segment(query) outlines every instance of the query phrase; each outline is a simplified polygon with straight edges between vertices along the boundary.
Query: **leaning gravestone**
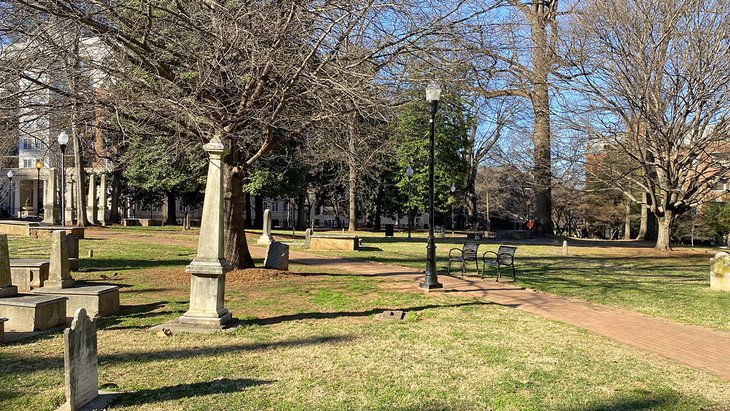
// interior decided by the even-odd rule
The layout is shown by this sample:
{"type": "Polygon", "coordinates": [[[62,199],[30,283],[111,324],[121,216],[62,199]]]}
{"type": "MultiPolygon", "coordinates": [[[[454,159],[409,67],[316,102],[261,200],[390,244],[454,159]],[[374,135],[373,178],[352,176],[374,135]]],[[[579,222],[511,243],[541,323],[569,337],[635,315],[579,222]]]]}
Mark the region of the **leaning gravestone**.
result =
{"type": "Polygon", "coordinates": [[[99,382],[98,373],[97,340],[96,323],[90,319],[83,307],[76,311],[70,328],[64,330],[64,346],[65,381],[66,403],[58,410],[78,410],[84,407],[94,409],[103,409],[107,407],[113,396],[109,392],[100,397],[98,388],[99,382]]]}
{"type": "Polygon", "coordinates": [[[288,270],[289,254],[289,246],[278,241],[274,241],[269,245],[264,263],[265,268],[268,268],[280,270],[288,270]]]}
{"type": "Polygon", "coordinates": [[[263,231],[261,237],[258,239],[257,244],[262,245],[269,245],[273,240],[271,233],[271,213],[269,209],[265,209],[263,217],[263,231]]]}
{"type": "Polygon", "coordinates": [[[730,291],[730,254],[723,252],[719,252],[711,260],[710,285],[711,289],[725,291],[730,291]]]}

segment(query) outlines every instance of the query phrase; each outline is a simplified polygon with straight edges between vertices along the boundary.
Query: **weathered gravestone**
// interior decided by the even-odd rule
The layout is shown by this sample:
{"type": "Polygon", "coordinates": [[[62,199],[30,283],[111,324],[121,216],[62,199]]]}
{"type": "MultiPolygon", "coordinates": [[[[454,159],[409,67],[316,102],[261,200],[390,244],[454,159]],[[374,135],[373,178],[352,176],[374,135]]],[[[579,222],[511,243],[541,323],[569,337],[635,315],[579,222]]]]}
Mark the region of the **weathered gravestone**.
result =
{"type": "Polygon", "coordinates": [[[263,231],[261,237],[258,239],[257,244],[262,245],[269,245],[273,240],[271,233],[271,213],[269,209],[265,209],[263,217],[263,231]]]}
{"type": "Polygon", "coordinates": [[[66,238],[68,249],[68,253],[69,267],[71,271],[78,271],[79,267],[79,241],[77,236],[73,234],[67,234],[66,238]]]}
{"type": "Polygon", "coordinates": [[[64,346],[65,384],[66,402],[58,409],[73,411],[83,409],[102,409],[106,407],[114,396],[110,393],[105,393],[100,397],[98,388],[99,384],[97,348],[97,334],[96,323],[89,318],[85,309],[81,308],[76,311],[70,328],[64,330],[64,346]]]}
{"type": "Polygon", "coordinates": [[[305,231],[305,246],[310,246],[311,244],[311,237],[314,229],[308,228],[305,231]]]}
{"type": "Polygon", "coordinates": [[[562,249],[563,255],[567,256],[568,254],[568,245],[567,240],[564,240],[562,244],[562,249]]]}
{"type": "Polygon", "coordinates": [[[288,270],[289,256],[289,246],[278,241],[274,241],[269,245],[264,263],[265,268],[268,268],[280,270],[288,270]]]}
{"type": "Polygon", "coordinates": [[[66,232],[62,230],[57,230],[52,233],[52,240],[49,271],[49,278],[44,283],[44,287],[51,288],[66,288],[73,287],[75,283],[74,279],[70,276],[70,269],[68,255],[68,246],[66,236],[66,232]]]}
{"type": "Polygon", "coordinates": [[[444,239],[445,237],[446,239],[446,234],[444,226],[441,226],[440,231],[440,238],[444,239]]]}
{"type": "Polygon", "coordinates": [[[711,259],[710,284],[711,289],[725,291],[730,291],[730,254],[723,252],[719,252],[711,259]]]}
{"type": "Polygon", "coordinates": [[[17,287],[12,284],[10,264],[7,235],[5,234],[0,234],[0,297],[16,296],[17,292],[17,287]]]}

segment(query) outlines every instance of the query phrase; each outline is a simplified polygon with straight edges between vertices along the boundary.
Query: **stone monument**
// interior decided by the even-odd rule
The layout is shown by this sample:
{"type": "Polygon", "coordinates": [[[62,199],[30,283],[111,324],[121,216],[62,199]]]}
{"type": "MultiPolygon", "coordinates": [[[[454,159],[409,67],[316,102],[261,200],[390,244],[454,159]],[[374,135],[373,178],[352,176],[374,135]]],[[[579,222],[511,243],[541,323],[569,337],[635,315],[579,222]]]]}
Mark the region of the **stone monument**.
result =
{"type": "Polygon", "coordinates": [[[7,234],[0,234],[0,298],[4,297],[15,296],[17,293],[17,287],[11,284],[12,279],[11,276],[7,234]]]}
{"type": "Polygon", "coordinates": [[[7,235],[0,233],[0,316],[8,319],[4,327],[6,331],[21,332],[30,332],[43,330],[60,326],[66,322],[66,298],[54,296],[17,294],[17,287],[11,284],[10,264],[7,235]]]}
{"type": "Polygon", "coordinates": [[[723,252],[719,252],[710,260],[711,264],[710,277],[710,286],[712,290],[730,291],[730,254],[723,252]]]}
{"type": "Polygon", "coordinates": [[[31,293],[40,295],[66,297],[65,318],[70,321],[78,308],[83,308],[91,316],[104,316],[116,313],[119,309],[119,287],[114,285],[78,285],[70,275],[70,264],[68,254],[67,237],[64,230],[57,230],[52,233],[52,246],[48,279],[43,283],[43,287],[34,289],[31,293]]]}
{"type": "Polygon", "coordinates": [[[311,235],[312,237],[313,229],[311,228],[307,228],[305,231],[305,243],[304,245],[308,247],[311,245],[311,235]]]}
{"type": "Polygon", "coordinates": [[[562,244],[562,251],[563,255],[567,256],[568,254],[568,244],[567,240],[564,240],[562,244]]]}
{"type": "Polygon", "coordinates": [[[267,254],[264,263],[265,268],[268,268],[280,270],[288,270],[289,256],[289,245],[276,241],[272,241],[267,248],[267,254]]]}
{"type": "Polygon", "coordinates": [[[81,308],[76,311],[70,327],[64,331],[64,358],[66,402],[58,409],[72,411],[84,408],[93,409],[105,409],[114,397],[113,393],[100,393],[98,389],[99,384],[97,348],[97,331],[95,322],[89,318],[85,309],[81,308]]]}
{"type": "Polygon", "coordinates": [[[70,276],[70,270],[68,254],[68,246],[66,236],[66,232],[62,230],[57,230],[52,232],[52,240],[49,271],[49,278],[44,283],[44,287],[53,288],[66,288],[73,287],[75,283],[74,279],[70,276]]]}
{"type": "Polygon", "coordinates": [[[269,245],[273,240],[271,233],[271,213],[269,209],[265,209],[263,217],[263,231],[261,237],[257,240],[257,244],[262,245],[269,245]]]}
{"type": "Polygon", "coordinates": [[[196,258],[186,268],[186,272],[191,273],[190,307],[188,311],[178,319],[179,323],[208,327],[222,328],[232,317],[231,313],[224,307],[224,300],[226,272],[231,270],[233,266],[224,258],[223,237],[223,158],[229,151],[228,147],[217,137],[202,147],[209,155],[209,164],[197,254],[196,258]]]}

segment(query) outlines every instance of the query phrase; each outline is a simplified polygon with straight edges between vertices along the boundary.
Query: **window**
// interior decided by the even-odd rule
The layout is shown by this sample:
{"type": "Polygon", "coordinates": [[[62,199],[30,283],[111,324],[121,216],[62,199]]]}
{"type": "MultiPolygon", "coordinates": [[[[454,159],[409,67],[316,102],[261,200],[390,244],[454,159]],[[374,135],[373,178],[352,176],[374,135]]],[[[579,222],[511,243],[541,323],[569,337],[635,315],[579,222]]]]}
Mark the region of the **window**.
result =
{"type": "Polygon", "coordinates": [[[32,159],[27,159],[27,158],[23,160],[23,168],[34,168],[35,164],[34,160],[32,159]]]}
{"type": "Polygon", "coordinates": [[[274,201],[273,204],[273,211],[278,211],[278,205],[279,205],[278,201],[274,201]]]}
{"type": "Polygon", "coordinates": [[[288,202],[284,201],[286,202],[283,202],[283,212],[287,212],[288,210],[288,202]]]}
{"type": "Polygon", "coordinates": [[[26,137],[22,139],[22,148],[25,150],[29,150],[33,148],[32,140],[31,139],[26,137]]]}

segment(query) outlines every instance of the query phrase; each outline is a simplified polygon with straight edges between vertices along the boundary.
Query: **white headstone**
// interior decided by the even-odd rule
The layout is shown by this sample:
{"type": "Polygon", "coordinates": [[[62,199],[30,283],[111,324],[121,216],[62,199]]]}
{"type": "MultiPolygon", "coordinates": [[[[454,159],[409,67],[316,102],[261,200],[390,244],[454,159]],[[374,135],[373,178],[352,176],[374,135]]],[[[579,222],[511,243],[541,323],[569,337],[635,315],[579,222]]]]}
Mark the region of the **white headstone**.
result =
{"type": "Polygon", "coordinates": [[[44,287],[51,288],[66,288],[73,287],[75,283],[70,274],[70,269],[68,257],[68,247],[65,230],[55,230],[52,234],[52,240],[50,260],[49,271],[49,278],[44,283],[44,287]]]}
{"type": "Polygon", "coordinates": [[[64,339],[65,349],[64,353],[65,375],[65,387],[67,403],[67,409],[75,410],[92,401],[99,395],[98,388],[98,369],[96,323],[89,318],[84,308],[79,308],[76,312],[70,328],[64,330],[64,339]]]}
{"type": "Polygon", "coordinates": [[[442,239],[446,237],[445,229],[444,226],[441,226],[440,231],[440,238],[442,238],[442,239]]]}
{"type": "Polygon", "coordinates": [[[564,240],[562,244],[562,249],[563,255],[568,255],[568,245],[567,240],[564,240]]]}
{"type": "Polygon", "coordinates": [[[269,209],[265,209],[263,217],[263,231],[261,237],[258,239],[257,244],[262,245],[269,245],[273,240],[271,233],[271,213],[269,209]]]}
{"type": "Polygon", "coordinates": [[[730,291],[730,254],[723,252],[719,252],[711,259],[710,284],[711,289],[725,291],[730,291]]]}
{"type": "Polygon", "coordinates": [[[0,234],[0,298],[13,296],[17,295],[17,287],[11,284],[12,280],[11,275],[9,255],[8,242],[6,234],[0,234]]]}

